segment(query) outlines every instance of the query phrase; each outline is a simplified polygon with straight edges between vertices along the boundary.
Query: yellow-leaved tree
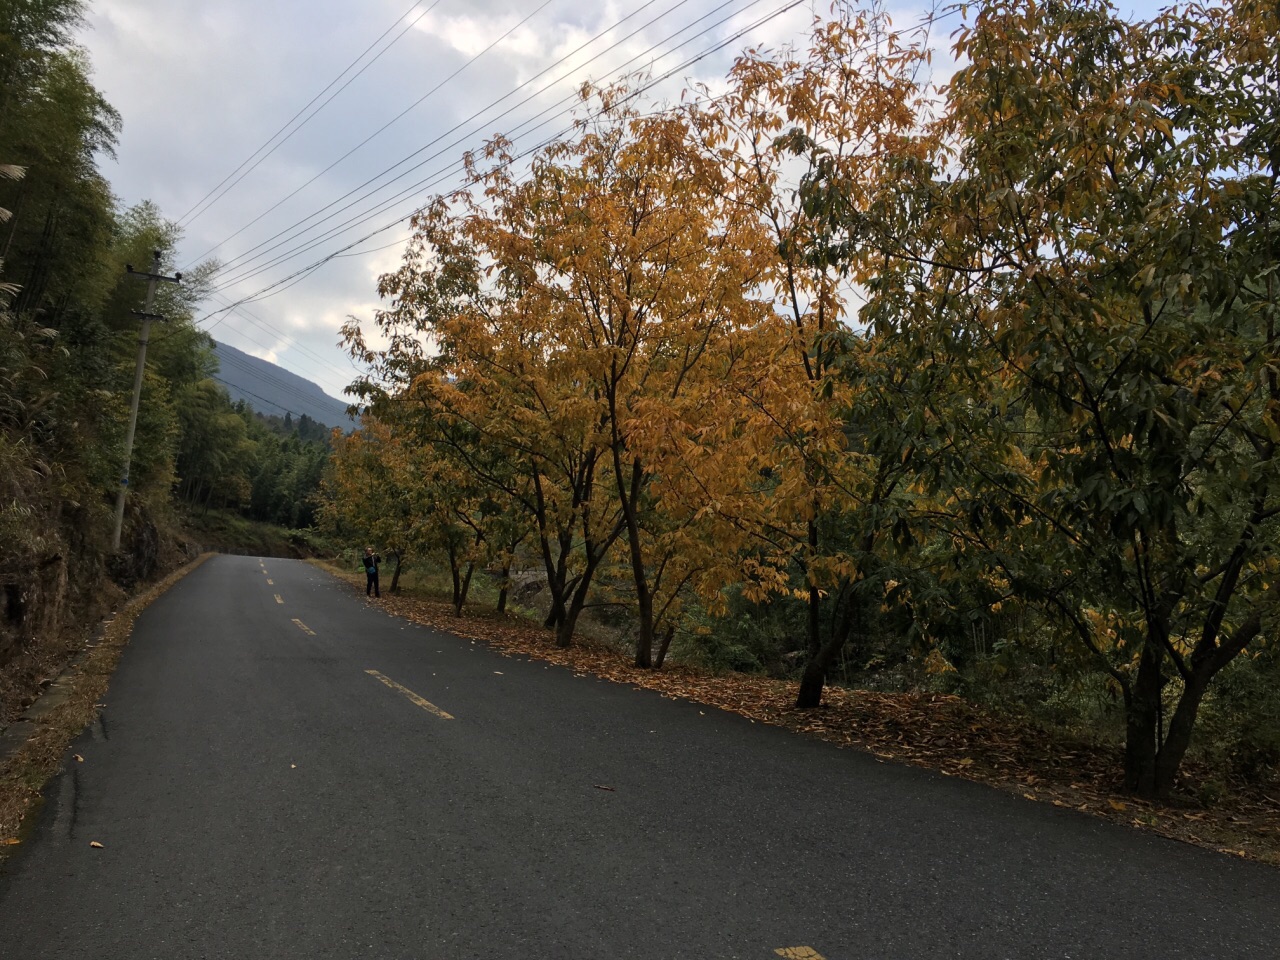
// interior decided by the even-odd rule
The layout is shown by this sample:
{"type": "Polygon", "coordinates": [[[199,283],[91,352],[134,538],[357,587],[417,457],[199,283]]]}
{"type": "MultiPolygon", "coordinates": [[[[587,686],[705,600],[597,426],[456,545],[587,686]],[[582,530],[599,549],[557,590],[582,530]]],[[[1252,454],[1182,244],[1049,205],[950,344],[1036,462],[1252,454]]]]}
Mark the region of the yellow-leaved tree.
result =
{"type": "Polygon", "coordinates": [[[720,413],[684,445],[687,462],[699,465],[697,483],[723,521],[741,561],[725,585],[741,578],[747,598],[761,603],[780,593],[805,602],[807,662],[796,699],[798,707],[818,706],[828,669],[882,595],[888,540],[903,523],[922,424],[909,422],[899,396],[915,370],[899,365],[893,341],[868,337],[856,316],[861,285],[868,275],[869,258],[842,243],[831,223],[870,208],[887,168],[913,139],[930,100],[918,77],[929,56],[921,37],[895,32],[885,15],[840,8],[836,19],[815,21],[810,47],[802,53],[748,52],[735,63],[726,92],[715,100],[705,148],[726,168],[728,200],[755,217],[754,246],[771,254],[759,264],[755,294],[771,309],[740,337],[719,386],[720,413]]]}

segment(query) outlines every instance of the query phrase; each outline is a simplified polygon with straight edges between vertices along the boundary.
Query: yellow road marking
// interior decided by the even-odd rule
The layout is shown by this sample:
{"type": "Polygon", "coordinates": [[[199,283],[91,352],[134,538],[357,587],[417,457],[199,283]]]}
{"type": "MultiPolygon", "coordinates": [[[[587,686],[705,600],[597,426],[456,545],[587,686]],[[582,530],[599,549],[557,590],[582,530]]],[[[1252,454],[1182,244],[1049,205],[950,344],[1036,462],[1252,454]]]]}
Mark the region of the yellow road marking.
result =
{"type": "Polygon", "coordinates": [[[786,947],[774,949],[775,954],[788,960],[824,960],[824,958],[812,948],[807,946],[799,946],[797,947],[786,947]]]}
{"type": "Polygon", "coordinates": [[[280,594],[275,594],[274,596],[277,603],[282,605],[284,602],[280,594]]]}
{"type": "Polygon", "coordinates": [[[446,720],[456,719],[453,716],[421,697],[412,691],[387,677],[378,671],[370,669],[364,672],[374,677],[390,688],[401,693],[417,706],[446,720]]]}
{"type": "Polygon", "coordinates": [[[299,619],[293,617],[292,622],[309,635],[316,636],[315,632],[308,627],[299,619]]]}

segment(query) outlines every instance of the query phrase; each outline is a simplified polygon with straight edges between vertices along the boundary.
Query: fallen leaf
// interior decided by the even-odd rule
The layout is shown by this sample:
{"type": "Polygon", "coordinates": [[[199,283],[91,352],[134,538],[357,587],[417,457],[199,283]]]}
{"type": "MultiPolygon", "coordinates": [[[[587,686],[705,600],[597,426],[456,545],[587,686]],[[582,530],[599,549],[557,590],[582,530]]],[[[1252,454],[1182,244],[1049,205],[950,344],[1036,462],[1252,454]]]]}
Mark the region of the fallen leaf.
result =
{"type": "Polygon", "coordinates": [[[596,789],[598,789],[610,792],[616,792],[615,788],[611,786],[596,784],[598,785],[594,785],[596,789]]]}
{"type": "Polygon", "coordinates": [[[75,761],[83,763],[84,761],[84,757],[78,754],[75,754],[74,757],[75,761]]]}
{"type": "Polygon", "coordinates": [[[8,838],[3,841],[4,845],[16,845],[20,844],[20,840],[16,838],[8,838]]]}
{"type": "Polygon", "coordinates": [[[497,675],[504,675],[502,671],[494,671],[494,674],[497,675]]]}
{"type": "Polygon", "coordinates": [[[91,848],[101,849],[105,847],[103,844],[97,841],[91,841],[90,844],[91,848]]]}
{"type": "Polygon", "coordinates": [[[1114,811],[1123,811],[1127,809],[1127,805],[1125,803],[1112,799],[1108,799],[1108,804],[1114,811]]]}
{"type": "Polygon", "coordinates": [[[296,769],[297,764],[291,764],[291,769],[296,769]]]}

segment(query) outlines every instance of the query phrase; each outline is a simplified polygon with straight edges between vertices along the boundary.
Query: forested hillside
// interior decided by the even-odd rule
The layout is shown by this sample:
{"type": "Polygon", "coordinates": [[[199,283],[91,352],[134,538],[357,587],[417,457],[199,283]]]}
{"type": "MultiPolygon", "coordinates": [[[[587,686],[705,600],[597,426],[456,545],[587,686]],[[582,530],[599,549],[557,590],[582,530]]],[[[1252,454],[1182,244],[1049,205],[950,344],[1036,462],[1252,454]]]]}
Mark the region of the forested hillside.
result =
{"type": "Polygon", "coordinates": [[[215,341],[214,350],[217,363],[217,379],[227,390],[233,401],[242,400],[264,414],[295,418],[304,416],[324,426],[349,430],[353,425],[347,414],[347,403],[329,396],[315,383],[269,362],[245,353],[227,344],[215,341]]]}
{"type": "Polygon", "coordinates": [[[122,550],[111,555],[112,510],[120,476],[138,336],[146,285],[127,273],[126,264],[148,269],[157,250],[165,273],[173,274],[178,230],[149,202],[123,209],[100,169],[126,119],[119,116],[94,88],[87,56],[70,41],[85,8],[81,0],[0,0],[0,383],[0,724],[21,700],[24,691],[64,655],[69,639],[117,601],[119,593],[183,557],[182,510],[217,506],[290,527],[310,523],[310,498],[328,454],[326,432],[312,424],[273,425],[231,401],[213,378],[212,342],[192,321],[214,265],[207,263],[185,273],[180,284],[162,284],[153,310],[166,319],[152,328],[131,469],[122,550]]]}
{"type": "Polygon", "coordinates": [[[1171,12],[1136,24],[1089,0],[1039,5],[1008,0],[969,8],[953,38],[958,74],[931,86],[929,33],[847,8],[816,24],[809,50],[744,53],[723,85],[669,107],[640,101],[626,84],[585,89],[576,132],[541,149],[524,170],[503,138],[468,156],[468,184],[424,206],[399,270],[381,278],[385,310],[345,331],[352,355],[371,371],[357,386],[373,412],[338,448],[326,511],[404,556],[430,556],[450,568],[459,609],[476,569],[538,571],[548,626],[565,646],[588,608],[613,610],[639,667],[659,667],[670,652],[719,665],[799,673],[798,707],[818,706],[828,680],[959,692],[1048,724],[1124,742],[1124,783],[1142,796],[1168,796],[1192,748],[1265,782],[1280,761],[1280,556],[1280,283],[1279,26],[1275,5],[1250,0],[1171,12]]]}

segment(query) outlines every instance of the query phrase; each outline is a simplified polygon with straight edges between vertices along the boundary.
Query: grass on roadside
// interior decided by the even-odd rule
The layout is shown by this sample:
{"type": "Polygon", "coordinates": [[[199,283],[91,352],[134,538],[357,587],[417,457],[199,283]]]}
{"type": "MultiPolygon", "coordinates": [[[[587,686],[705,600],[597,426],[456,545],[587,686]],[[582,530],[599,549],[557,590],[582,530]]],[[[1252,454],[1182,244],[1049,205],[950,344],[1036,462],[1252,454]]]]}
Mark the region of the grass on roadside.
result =
{"type": "Polygon", "coordinates": [[[248,519],[231,510],[210,509],[206,511],[194,510],[182,517],[182,526],[187,535],[199,541],[205,549],[278,557],[294,557],[328,553],[332,548],[309,530],[292,530],[248,519]]]}

